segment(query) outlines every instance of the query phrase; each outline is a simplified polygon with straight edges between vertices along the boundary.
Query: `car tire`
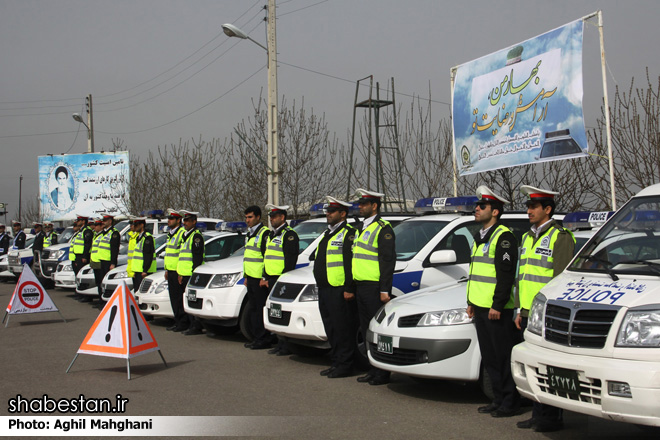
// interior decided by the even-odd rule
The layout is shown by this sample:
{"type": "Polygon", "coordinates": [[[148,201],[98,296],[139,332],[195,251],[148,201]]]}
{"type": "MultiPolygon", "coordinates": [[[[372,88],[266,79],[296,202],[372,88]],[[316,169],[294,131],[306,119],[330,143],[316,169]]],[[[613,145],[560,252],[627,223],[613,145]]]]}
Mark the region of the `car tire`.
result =
{"type": "Polygon", "coordinates": [[[241,307],[238,320],[239,322],[239,327],[240,331],[245,338],[249,341],[253,341],[253,336],[248,314],[246,312],[248,308],[249,300],[245,299],[241,307]]]}
{"type": "Polygon", "coordinates": [[[215,322],[211,322],[204,320],[200,320],[202,327],[209,332],[219,336],[226,335],[230,335],[234,334],[239,331],[239,326],[237,325],[226,326],[219,324],[215,322]]]}
{"type": "Polygon", "coordinates": [[[478,382],[479,386],[482,391],[490,400],[494,400],[494,394],[492,386],[492,382],[491,379],[483,365],[482,365],[480,369],[480,376],[478,382]]]}

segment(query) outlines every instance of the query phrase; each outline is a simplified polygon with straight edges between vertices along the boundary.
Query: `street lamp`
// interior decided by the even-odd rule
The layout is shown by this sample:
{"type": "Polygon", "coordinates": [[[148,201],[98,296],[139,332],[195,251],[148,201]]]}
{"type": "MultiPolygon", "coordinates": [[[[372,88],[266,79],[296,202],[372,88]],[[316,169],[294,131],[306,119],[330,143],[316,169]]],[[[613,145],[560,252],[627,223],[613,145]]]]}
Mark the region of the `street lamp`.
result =
{"type": "Polygon", "coordinates": [[[78,122],[83,124],[87,128],[88,138],[88,152],[90,153],[94,152],[94,137],[93,133],[92,98],[91,94],[86,97],[87,115],[87,124],[83,119],[79,113],[72,114],[73,119],[78,122]]]}
{"type": "Polygon", "coordinates": [[[267,156],[268,196],[268,204],[279,205],[279,186],[278,147],[278,103],[277,80],[277,59],[276,36],[275,13],[275,0],[268,0],[268,14],[267,31],[268,47],[261,44],[251,38],[244,32],[237,27],[231,24],[226,24],[222,25],[223,32],[230,37],[236,37],[250,40],[267,51],[268,57],[268,148],[267,156]]]}

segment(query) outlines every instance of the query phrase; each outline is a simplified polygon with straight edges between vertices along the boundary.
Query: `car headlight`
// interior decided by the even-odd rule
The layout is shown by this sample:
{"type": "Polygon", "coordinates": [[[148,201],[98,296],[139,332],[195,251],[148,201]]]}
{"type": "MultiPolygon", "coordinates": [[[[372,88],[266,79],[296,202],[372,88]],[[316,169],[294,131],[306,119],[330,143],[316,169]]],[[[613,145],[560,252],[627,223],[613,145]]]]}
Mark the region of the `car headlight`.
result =
{"type": "Polygon", "coordinates": [[[459,308],[450,310],[426,313],[419,321],[417,327],[436,326],[441,326],[465,324],[472,322],[472,319],[468,316],[466,308],[459,308]]]}
{"type": "Polygon", "coordinates": [[[64,250],[59,250],[55,252],[54,258],[57,259],[61,258],[67,252],[64,250]]]}
{"type": "Polygon", "coordinates": [[[626,314],[619,330],[616,345],[622,347],[660,347],[660,310],[647,310],[641,311],[630,310],[626,314]]]}
{"type": "Polygon", "coordinates": [[[73,271],[72,266],[71,264],[66,264],[62,266],[62,271],[67,272],[71,272],[73,271]]]}
{"type": "Polygon", "coordinates": [[[241,272],[230,274],[221,274],[215,275],[209,284],[208,288],[223,288],[230,287],[234,286],[241,276],[241,272]]]}
{"type": "Polygon", "coordinates": [[[547,299],[542,293],[538,293],[534,299],[529,312],[527,330],[531,332],[540,336],[542,335],[544,322],[545,304],[546,306],[547,299]]]}
{"type": "Polygon", "coordinates": [[[113,279],[128,279],[129,277],[127,271],[123,271],[121,272],[116,272],[113,279]]]}
{"type": "Polygon", "coordinates": [[[318,287],[314,284],[309,284],[304,287],[301,292],[299,298],[299,302],[314,301],[318,301],[318,287]]]}
{"type": "Polygon", "coordinates": [[[168,287],[166,282],[163,282],[156,286],[156,287],[154,291],[154,294],[158,294],[166,290],[167,288],[168,287]]]}

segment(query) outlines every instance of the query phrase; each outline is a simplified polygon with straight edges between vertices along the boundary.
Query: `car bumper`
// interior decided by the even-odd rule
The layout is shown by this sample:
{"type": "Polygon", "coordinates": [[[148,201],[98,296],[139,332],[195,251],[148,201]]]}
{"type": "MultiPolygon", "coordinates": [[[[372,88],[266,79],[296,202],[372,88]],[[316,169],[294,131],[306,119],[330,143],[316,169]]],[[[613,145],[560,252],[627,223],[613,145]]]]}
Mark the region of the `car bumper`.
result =
{"type": "Polygon", "coordinates": [[[525,342],[514,347],[512,354],[512,372],[518,389],[522,395],[540,402],[572,411],[612,420],[643,425],[660,426],[660,363],[651,361],[640,361],[568,354],[525,342]],[[548,366],[570,370],[576,372],[580,385],[579,395],[570,395],[561,391],[556,391],[549,387],[548,366]],[[631,397],[612,396],[609,391],[610,383],[628,383],[631,397]]]}
{"type": "Polygon", "coordinates": [[[239,316],[242,304],[247,292],[246,287],[240,282],[231,287],[226,288],[210,289],[207,288],[201,289],[193,287],[187,287],[184,293],[184,308],[185,312],[191,315],[211,320],[218,319],[222,320],[239,318],[239,316]],[[195,300],[191,301],[188,294],[191,289],[195,291],[195,300]]]}
{"type": "Polygon", "coordinates": [[[162,294],[137,293],[135,296],[141,311],[145,315],[174,318],[174,316],[169,296],[167,290],[162,294]]]}
{"type": "Polygon", "coordinates": [[[81,278],[77,278],[76,283],[76,293],[83,295],[98,295],[98,291],[93,275],[91,277],[87,276],[81,278]]]}
{"type": "Polygon", "coordinates": [[[53,276],[53,280],[56,287],[72,289],[76,289],[76,282],[74,272],[70,271],[65,272],[56,272],[53,276]]]}
{"type": "Polygon", "coordinates": [[[279,335],[296,339],[318,341],[327,341],[327,337],[318,306],[318,301],[300,302],[279,302],[268,300],[263,310],[264,325],[266,329],[279,335]],[[281,306],[281,310],[280,317],[272,308],[273,304],[281,306]]]}
{"type": "Polygon", "coordinates": [[[418,377],[472,381],[477,381],[479,377],[481,361],[481,356],[474,325],[467,324],[463,325],[407,328],[395,335],[380,328],[371,326],[367,334],[369,360],[372,365],[385,370],[418,377]],[[379,336],[392,337],[392,353],[378,349],[379,336]]]}
{"type": "Polygon", "coordinates": [[[114,279],[102,284],[102,298],[106,301],[108,301],[122,281],[126,282],[127,287],[132,293],[133,289],[133,283],[132,279],[128,278],[124,279],[115,280],[114,279]]]}

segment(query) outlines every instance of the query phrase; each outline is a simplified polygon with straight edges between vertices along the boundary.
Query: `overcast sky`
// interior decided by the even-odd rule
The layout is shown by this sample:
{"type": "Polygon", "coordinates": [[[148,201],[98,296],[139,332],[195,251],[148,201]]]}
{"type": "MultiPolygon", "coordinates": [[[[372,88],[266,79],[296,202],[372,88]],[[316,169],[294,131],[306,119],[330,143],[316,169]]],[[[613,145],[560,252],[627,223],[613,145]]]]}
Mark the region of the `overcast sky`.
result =
{"type": "MultiPolygon", "coordinates": [[[[142,156],[158,147],[201,136],[205,140],[228,137],[236,124],[252,114],[252,102],[267,85],[266,52],[252,42],[224,36],[220,25],[232,22],[265,45],[264,0],[0,0],[0,202],[9,203],[8,221],[18,216],[19,175],[23,175],[23,205],[38,194],[38,155],[87,152],[86,129],[71,118],[73,112],[84,113],[84,97],[93,94],[96,151],[111,148],[113,138],[121,138],[132,154],[142,156]]],[[[409,94],[426,96],[431,88],[435,120],[448,117],[450,96],[449,75],[450,68],[527,39],[599,10],[603,10],[609,89],[612,94],[617,83],[627,90],[633,75],[643,87],[647,65],[656,86],[659,73],[660,0],[547,1],[347,0],[279,0],[277,10],[278,90],[288,103],[303,101],[307,110],[325,114],[330,128],[344,141],[350,128],[356,80],[372,74],[384,86],[394,76],[398,103],[410,104],[409,94]]],[[[584,28],[584,97],[586,125],[593,126],[603,95],[596,19],[590,20],[584,28]]]]}

